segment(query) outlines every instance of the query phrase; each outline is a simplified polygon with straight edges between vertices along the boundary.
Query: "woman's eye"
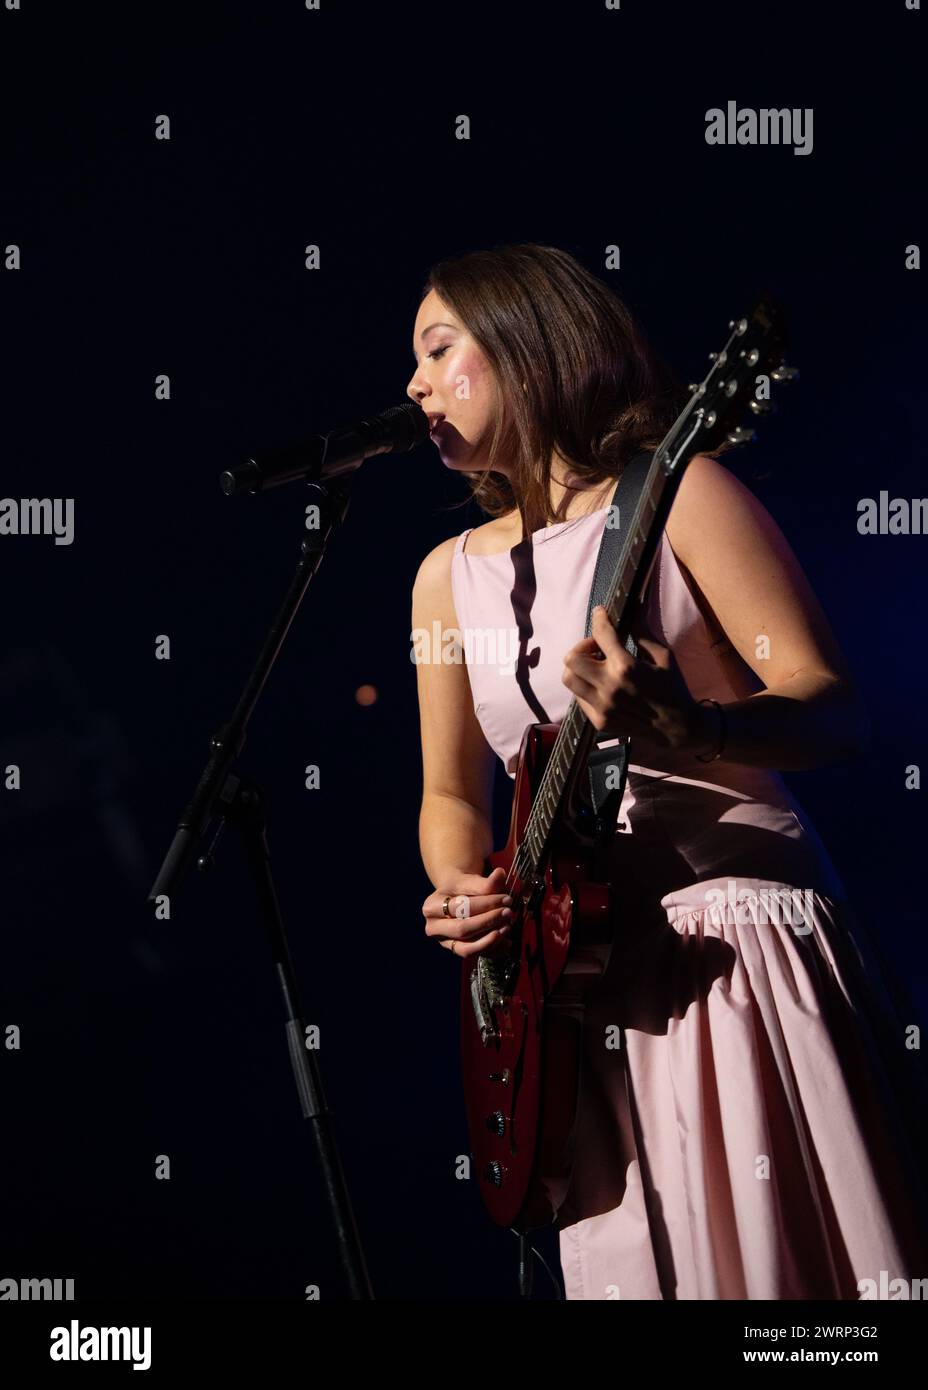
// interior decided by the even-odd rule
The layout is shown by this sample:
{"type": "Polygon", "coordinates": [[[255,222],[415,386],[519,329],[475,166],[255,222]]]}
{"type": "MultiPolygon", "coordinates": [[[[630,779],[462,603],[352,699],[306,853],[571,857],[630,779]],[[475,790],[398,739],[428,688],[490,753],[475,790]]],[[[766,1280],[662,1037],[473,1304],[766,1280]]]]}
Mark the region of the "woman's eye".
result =
{"type": "Polygon", "coordinates": [[[444,354],[448,349],[449,344],[435,350],[427,355],[431,358],[438,358],[444,354]]]}

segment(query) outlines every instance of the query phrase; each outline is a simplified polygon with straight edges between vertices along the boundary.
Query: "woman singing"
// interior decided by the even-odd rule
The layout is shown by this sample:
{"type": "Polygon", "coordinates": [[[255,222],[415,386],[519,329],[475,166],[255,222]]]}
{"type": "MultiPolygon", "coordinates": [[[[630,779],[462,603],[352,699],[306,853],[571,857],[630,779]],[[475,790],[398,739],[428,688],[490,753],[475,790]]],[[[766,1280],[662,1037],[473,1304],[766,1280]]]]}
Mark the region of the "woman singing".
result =
{"type": "Polygon", "coordinates": [[[419,847],[433,891],[423,903],[426,935],[460,958],[499,948],[512,917],[502,868],[482,874],[491,844],[494,758],[513,776],[525,726],[562,721],[574,696],[602,737],[631,736],[632,759],[606,875],[620,903],[616,946],[584,1014],[581,1089],[571,1186],[556,1221],[567,1297],[582,1299],[859,1299],[876,1282],[928,1277],[920,1188],[889,1077],[894,1059],[905,1070],[906,1030],[894,1022],[834,869],[814,828],[778,774],[853,758],[865,745],[867,721],[846,662],[798,562],[766,509],[714,457],[697,455],[683,472],[632,631],[640,652],[630,657],[602,609],[594,614],[592,639],[581,639],[596,558],[617,478],[630,457],[659,443],[683,402],[622,302],[568,253],[524,244],[465,255],[433,269],[415,319],[410,397],[423,407],[444,466],[462,473],[489,520],[439,544],[421,563],[413,591],[412,628],[519,632],[522,650],[511,664],[417,662],[423,768],[419,847]],[[800,918],[772,919],[766,904],[801,902],[800,918]],[[447,915],[448,895],[468,897],[468,916],[447,915]],[[618,1026],[622,1047],[606,1047],[606,1036],[618,1026]]]}

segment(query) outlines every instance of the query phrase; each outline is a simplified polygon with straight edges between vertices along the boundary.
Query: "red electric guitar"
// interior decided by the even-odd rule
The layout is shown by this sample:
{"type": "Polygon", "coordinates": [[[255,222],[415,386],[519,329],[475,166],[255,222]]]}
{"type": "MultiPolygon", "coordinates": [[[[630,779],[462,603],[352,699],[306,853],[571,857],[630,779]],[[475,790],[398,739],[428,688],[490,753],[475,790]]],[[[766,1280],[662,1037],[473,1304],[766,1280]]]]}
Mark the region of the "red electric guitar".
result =
{"type": "MultiPolygon", "coordinates": [[[[549,1002],[560,979],[573,975],[572,988],[592,971],[601,974],[608,962],[613,927],[612,889],[590,878],[594,853],[614,836],[621,792],[613,792],[594,813],[583,791],[587,760],[597,733],[574,700],[561,723],[529,725],[523,737],[514,784],[511,823],[507,845],[487,857],[484,874],[501,865],[507,872],[505,891],[513,896],[512,932],[492,951],[465,960],[462,966],[461,1039],[463,1077],[473,1164],[484,1201],[494,1221],[523,1233],[554,1220],[568,1188],[579,1085],[579,1034],[570,1017],[549,1002]]],[[[797,371],[783,365],[780,312],[763,298],[748,317],[733,321],[723,350],[711,355],[712,365],[653,456],[633,517],[628,525],[605,606],[622,642],[627,637],[641,590],[683,472],[691,458],[724,442],[742,443],[753,437],[753,430],[737,424],[748,408],[757,416],[770,411],[769,382],[792,380],[797,371]]]]}

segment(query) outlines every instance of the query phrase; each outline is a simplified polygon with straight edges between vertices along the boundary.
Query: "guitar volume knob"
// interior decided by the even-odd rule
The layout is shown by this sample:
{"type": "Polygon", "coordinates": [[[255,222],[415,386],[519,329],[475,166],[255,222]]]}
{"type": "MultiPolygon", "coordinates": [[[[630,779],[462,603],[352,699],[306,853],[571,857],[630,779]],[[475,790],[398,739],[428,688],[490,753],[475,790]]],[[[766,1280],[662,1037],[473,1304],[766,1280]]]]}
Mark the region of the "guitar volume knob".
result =
{"type": "Polygon", "coordinates": [[[488,1130],[499,1137],[503,1137],[506,1130],[506,1118],[502,1111],[496,1110],[486,1117],[485,1123],[488,1130]]]}
{"type": "Polygon", "coordinates": [[[496,1187],[501,1187],[504,1179],[504,1170],[502,1164],[495,1160],[488,1164],[484,1172],[484,1178],[496,1187]]]}

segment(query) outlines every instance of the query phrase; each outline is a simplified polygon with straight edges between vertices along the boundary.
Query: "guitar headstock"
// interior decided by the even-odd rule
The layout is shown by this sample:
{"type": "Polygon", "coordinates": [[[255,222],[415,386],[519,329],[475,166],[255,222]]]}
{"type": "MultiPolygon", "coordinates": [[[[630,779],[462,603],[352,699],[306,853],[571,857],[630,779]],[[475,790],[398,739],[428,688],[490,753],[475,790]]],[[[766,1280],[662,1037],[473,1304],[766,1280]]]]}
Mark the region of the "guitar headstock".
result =
{"type": "Polygon", "coordinates": [[[784,365],[785,332],[782,311],[765,295],[757,303],[749,316],[729,322],[730,336],[720,352],[710,354],[712,366],[704,381],[690,386],[691,396],[681,414],[656,452],[668,477],[694,454],[712,451],[723,443],[742,444],[756,438],[754,429],[741,423],[748,412],[754,420],[769,413],[774,409],[768,388],[770,382],[786,382],[798,379],[798,369],[784,365]]]}

